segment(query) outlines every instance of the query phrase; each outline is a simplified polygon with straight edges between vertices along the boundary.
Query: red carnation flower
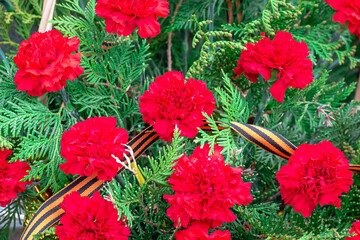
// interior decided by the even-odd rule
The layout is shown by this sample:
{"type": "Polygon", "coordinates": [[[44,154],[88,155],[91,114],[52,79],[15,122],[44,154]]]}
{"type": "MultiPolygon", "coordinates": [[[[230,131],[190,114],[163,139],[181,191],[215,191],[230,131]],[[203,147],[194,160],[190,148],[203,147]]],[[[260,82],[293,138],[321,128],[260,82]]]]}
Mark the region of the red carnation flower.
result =
{"type": "Polygon", "coordinates": [[[192,139],[197,134],[198,129],[203,123],[204,116],[202,114],[203,111],[210,116],[215,108],[215,100],[212,92],[207,89],[206,84],[200,80],[190,79],[186,82],[182,73],[175,71],[170,71],[156,78],[154,82],[150,84],[149,91],[146,91],[140,98],[140,111],[143,115],[143,121],[150,124],[154,124],[155,131],[159,134],[161,139],[170,142],[173,136],[174,129],[176,125],[181,131],[181,135],[192,139]]]}
{"type": "Polygon", "coordinates": [[[238,66],[234,70],[239,77],[244,71],[244,75],[252,82],[256,82],[260,73],[267,82],[271,77],[271,71],[275,68],[278,72],[276,76],[278,78],[270,89],[270,92],[275,99],[280,102],[283,102],[286,89],[289,87],[302,89],[313,81],[312,64],[311,60],[306,57],[309,56],[309,50],[305,42],[298,42],[293,39],[291,34],[286,32],[278,31],[272,41],[266,37],[254,44],[249,43],[244,46],[248,49],[241,52],[241,56],[238,62],[238,66]]]}
{"type": "Polygon", "coordinates": [[[79,196],[81,195],[77,192],[72,192],[72,193],[64,197],[63,203],[59,206],[66,212],[60,219],[61,226],[56,226],[56,233],[60,240],[72,240],[76,239],[83,240],[126,240],[130,235],[130,231],[123,221],[118,219],[118,213],[111,202],[102,198],[99,192],[95,192],[92,198],[79,196]]]}
{"type": "Polygon", "coordinates": [[[251,202],[252,198],[250,194],[251,183],[244,183],[241,177],[242,169],[239,167],[233,168],[229,165],[225,165],[223,156],[221,155],[222,147],[215,145],[213,154],[209,155],[210,145],[206,143],[202,149],[199,145],[190,157],[184,156],[178,159],[176,165],[172,168],[176,170],[171,176],[168,181],[172,185],[172,190],[175,190],[175,195],[168,195],[164,196],[171,206],[167,211],[167,214],[174,223],[176,228],[179,220],[182,227],[187,227],[192,221],[197,220],[209,224],[211,228],[215,228],[225,222],[233,222],[236,218],[229,208],[237,204],[245,205],[251,202]]]}
{"type": "Polygon", "coordinates": [[[353,233],[355,235],[351,237],[346,237],[345,240],[360,240],[360,220],[359,220],[355,222],[354,221],[353,225],[350,230],[349,233],[353,233]]]}
{"type": "Polygon", "coordinates": [[[17,193],[25,192],[25,185],[29,184],[32,181],[19,181],[27,175],[29,174],[26,172],[31,170],[28,164],[19,160],[15,162],[10,163],[5,159],[11,155],[12,151],[6,149],[2,150],[0,147],[0,203],[3,208],[12,201],[11,200],[17,198],[17,193]]]}
{"type": "Polygon", "coordinates": [[[303,144],[299,146],[289,160],[288,164],[283,166],[277,174],[276,178],[280,184],[280,190],[283,200],[288,204],[294,208],[295,212],[301,212],[304,217],[309,217],[319,202],[322,206],[325,204],[330,205],[334,205],[340,208],[340,198],[342,192],[348,192],[353,181],[352,177],[352,173],[349,169],[348,161],[344,156],[343,152],[338,149],[329,141],[324,141],[315,145],[303,144]]]}
{"type": "Polygon", "coordinates": [[[200,222],[193,222],[190,227],[184,230],[178,231],[175,234],[175,239],[178,240],[231,240],[231,235],[229,231],[222,231],[218,230],[214,232],[210,235],[208,235],[209,228],[208,224],[200,222]]]}
{"type": "Polygon", "coordinates": [[[342,24],[345,24],[348,20],[348,28],[351,34],[353,34],[357,35],[360,40],[360,1],[358,0],[325,0],[333,9],[337,11],[334,15],[333,17],[333,21],[338,22],[342,24]]]}
{"type": "Polygon", "coordinates": [[[128,135],[125,129],[116,127],[117,122],[115,118],[111,117],[94,117],[78,123],[71,127],[68,131],[63,133],[61,141],[61,156],[68,161],[60,165],[60,168],[67,174],[78,174],[82,176],[89,176],[95,173],[98,173],[98,178],[102,180],[110,180],[116,176],[119,167],[123,166],[119,163],[111,156],[112,154],[121,159],[126,152],[124,144],[126,144],[128,140],[128,135]]]}
{"type": "Polygon", "coordinates": [[[66,84],[66,80],[73,80],[81,74],[83,73],[84,69],[79,66],[81,58],[81,53],[70,54],[73,52],[78,50],[80,41],[77,37],[70,38],[64,37],[58,30],[52,30],[44,33],[37,32],[33,34],[27,41],[25,40],[21,43],[17,54],[14,58],[15,63],[19,69],[16,73],[14,81],[18,90],[25,91],[32,96],[40,96],[48,92],[54,92],[62,89],[66,84]]]}
{"type": "Polygon", "coordinates": [[[167,17],[169,13],[169,3],[165,0],[98,0],[95,10],[98,16],[104,18],[106,26],[105,30],[109,33],[118,34],[122,36],[128,36],[134,31],[137,25],[139,34],[141,38],[154,37],[160,33],[160,25],[158,21],[158,17],[167,17]]]}

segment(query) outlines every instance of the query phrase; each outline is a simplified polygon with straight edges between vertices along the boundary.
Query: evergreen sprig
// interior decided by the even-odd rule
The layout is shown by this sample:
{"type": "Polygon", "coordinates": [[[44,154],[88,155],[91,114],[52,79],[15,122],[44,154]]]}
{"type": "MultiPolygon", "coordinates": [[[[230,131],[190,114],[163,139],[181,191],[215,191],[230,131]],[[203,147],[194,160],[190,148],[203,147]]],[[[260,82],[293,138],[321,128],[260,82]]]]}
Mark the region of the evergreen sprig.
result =
{"type": "Polygon", "coordinates": [[[149,157],[149,161],[150,167],[145,167],[140,169],[145,179],[144,183],[140,185],[136,182],[136,178],[133,176],[130,181],[127,174],[122,174],[123,183],[119,183],[118,181],[114,180],[106,186],[106,193],[109,194],[110,198],[118,209],[121,216],[126,216],[129,222],[129,225],[133,225],[135,221],[139,221],[142,216],[146,218],[148,214],[146,208],[149,208],[148,204],[150,205],[155,204],[159,204],[156,200],[154,203],[154,199],[162,198],[164,192],[169,191],[170,187],[165,180],[173,173],[172,167],[175,165],[174,161],[180,157],[180,152],[183,147],[181,143],[183,139],[180,135],[180,131],[174,130],[174,137],[170,145],[163,148],[157,159],[149,157]],[[147,212],[146,213],[142,212],[141,215],[135,215],[132,210],[134,206],[147,212]],[[150,199],[145,200],[148,196],[150,199]]]}
{"type": "MultiPolygon", "coordinates": [[[[202,79],[215,96],[217,107],[212,116],[204,115],[212,131],[200,131],[195,139],[180,138],[177,130],[171,145],[158,140],[138,161],[139,167],[146,181],[141,186],[131,172],[124,172],[103,189],[103,196],[114,203],[120,216],[128,218],[132,239],[173,239],[176,230],[166,214],[169,205],[162,196],[172,194],[171,187],[166,181],[173,172],[174,161],[200,144],[221,145],[227,165],[243,168],[243,181],[252,183],[251,195],[255,198],[246,206],[235,206],[231,209],[237,217],[236,221],[224,224],[219,230],[230,230],[233,239],[342,239],[348,235],[352,222],[359,219],[359,178],[354,174],[354,184],[348,193],[341,197],[342,208],[338,209],[333,206],[317,207],[310,218],[305,218],[290,207],[285,206],[280,194],[276,174],[287,161],[246,141],[231,130],[230,123],[234,121],[258,125],[276,131],[297,146],[303,143],[311,144],[326,140],[343,150],[351,163],[360,164],[360,122],[359,103],[352,101],[357,79],[354,69],[359,66],[358,41],[348,30],[331,20],[335,11],[323,0],[296,1],[284,0],[243,0],[240,7],[238,1],[218,0],[211,1],[189,0],[169,0],[170,16],[161,19],[161,32],[157,37],[145,40],[138,39],[136,32],[127,37],[106,33],[104,20],[95,14],[96,0],[61,0],[57,3],[53,23],[54,27],[67,37],[77,37],[80,41],[81,65],[86,71],[74,81],[68,81],[66,86],[61,92],[47,93],[40,99],[18,90],[14,80],[17,69],[12,59],[19,44],[8,34],[13,28],[22,39],[27,39],[38,24],[42,10],[41,1],[31,0],[26,2],[12,0],[0,6],[0,42],[10,48],[0,52],[2,60],[0,67],[0,147],[14,150],[11,161],[19,159],[30,164],[31,170],[25,180],[33,179],[34,185],[41,185],[42,192],[49,188],[56,192],[73,180],[73,175],[65,175],[58,166],[65,161],[60,154],[61,134],[77,122],[96,116],[114,116],[118,121],[118,126],[126,128],[131,139],[144,125],[138,104],[139,98],[156,76],[162,75],[168,68],[169,54],[173,61],[171,69],[182,70],[188,78],[202,79]],[[260,76],[257,83],[252,83],[244,76],[235,76],[234,69],[247,43],[257,43],[264,35],[272,40],[277,31],[290,32],[295,40],[307,43],[313,65],[314,81],[304,89],[287,89],[283,103],[279,103],[270,96],[269,89],[272,82],[266,81],[260,76]],[[172,12],[178,6],[177,13],[172,12]]],[[[0,212],[0,236],[6,239],[14,223],[32,198],[39,194],[31,187],[0,212]]],[[[53,239],[55,229],[51,228],[46,232],[36,237],[40,239],[53,239]]],[[[27,215],[35,211],[24,210],[27,215]]]]}

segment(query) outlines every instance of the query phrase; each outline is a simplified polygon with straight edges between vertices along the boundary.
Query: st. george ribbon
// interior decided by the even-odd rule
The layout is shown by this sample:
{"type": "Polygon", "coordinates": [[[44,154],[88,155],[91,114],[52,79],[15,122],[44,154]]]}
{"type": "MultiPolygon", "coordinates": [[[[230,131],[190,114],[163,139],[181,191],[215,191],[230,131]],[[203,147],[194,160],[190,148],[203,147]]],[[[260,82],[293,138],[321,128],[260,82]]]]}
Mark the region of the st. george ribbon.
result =
{"type": "MultiPolygon", "coordinates": [[[[86,196],[91,197],[94,192],[102,189],[106,182],[102,180],[97,179],[97,175],[94,174],[88,177],[84,176],[78,178],[44,202],[29,222],[21,237],[21,240],[33,240],[33,235],[40,234],[60,220],[61,216],[64,214],[64,210],[59,207],[65,196],[75,191],[79,192],[81,196],[86,196]]],[[[262,127],[243,123],[231,122],[230,126],[232,130],[239,134],[250,142],[271,153],[286,159],[289,159],[296,149],[296,146],[279,134],[269,129],[262,127]]],[[[154,131],[153,126],[149,126],[132,139],[127,145],[133,149],[135,159],[142,155],[149,147],[159,140],[159,135],[154,131]]],[[[360,165],[350,165],[349,169],[354,172],[360,173],[360,165]]],[[[211,126],[206,122],[200,128],[205,131],[212,131],[211,126]]],[[[226,124],[220,122],[216,122],[218,129],[221,130],[225,129],[226,124]]],[[[118,174],[122,173],[126,169],[123,167],[119,169],[118,174]]],[[[127,165],[126,157],[121,160],[127,165]]],[[[129,154],[127,159],[133,160],[131,155],[129,154]]]]}

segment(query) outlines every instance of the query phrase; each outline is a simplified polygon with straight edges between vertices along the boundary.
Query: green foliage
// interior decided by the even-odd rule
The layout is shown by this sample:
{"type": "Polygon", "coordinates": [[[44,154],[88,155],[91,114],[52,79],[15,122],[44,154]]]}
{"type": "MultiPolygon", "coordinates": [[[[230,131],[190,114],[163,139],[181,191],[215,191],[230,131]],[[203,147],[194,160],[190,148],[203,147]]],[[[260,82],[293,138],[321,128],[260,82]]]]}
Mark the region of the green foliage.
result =
{"type": "Polygon", "coordinates": [[[9,238],[9,234],[14,231],[17,224],[22,224],[21,219],[20,221],[20,216],[24,210],[23,202],[25,198],[25,194],[19,194],[17,198],[17,199],[14,200],[4,208],[0,210],[0,240],[8,240],[9,238]]]}
{"type": "Polygon", "coordinates": [[[151,168],[145,168],[141,170],[146,180],[145,181],[144,185],[149,183],[153,181],[159,184],[167,185],[167,179],[174,171],[170,168],[175,166],[174,161],[181,157],[182,154],[178,154],[183,147],[184,146],[179,144],[182,142],[183,138],[180,138],[180,133],[177,128],[174,132],[174,137],[172,141],[170,146],[165,146],[159,153],[156,159],[152,157],[148,158],[151,168]]]}
{"type": "Polygon", "coordinates": [[[224,84],[222,88],[219,87],[214,90],[218,93],[217,102],[220,108],[224,112],[220,113],[221,118],[218,120],[225,122],[229,124],[229,120],[232,121],[239,122],[237,121],[243,122],[247,122],[249,115],[249,110],[246,102],[240,90],[236,85],[233,85],[229,77],[225,73],[223,78],[224,84]]]}
{"type": "Polygon", "coordinates": [[[246,102],[238,88],[232,84],[228,76],[224,74],[223,78],[224,84],[223,88],[218,87],[215,90],[218,95],[216,100],[218,106],[219,116],[218,121],[223,123],[219,125],[226,128],[222,130],[219,130],[213,116],[209,117],[205,112],[204,115],[212,130],[211,132],[206,132],[200,129],[198,130],[202,137],[198,140],[202,144],[209,143],[211,147],[210,153],[212,153],[215,144],[219,145],[223,147],[222,153],[226,156],[228,161],[231,158],[238,157],[236,153],[240,148],[237,143],[239,142],[238,136],[234,136],[231,130],[231,122],[247,122],[249,115],[249,110],[246,102]]]}
{"type": "MultiPolygon", "coordinates": [[[[213,23],[210,20],[198,22],[195,15],[194,15],[192,20],[196,25],[198,29],[193,39],[192,44],[194,48],[204,37],[205,40],[202,46],[200,51],[200,55],[199,59],[194,62],[187,73],[187,77],[191,78],[200,77],[205,75],[210,75],[215,71],[220,71],[220,69],[215,67],[214,64],[221,59],[228,61],[233,57],[228,55],[227,56],[225,49],[231,49],[232,51],[245,49],[242,44],[230,41],[213,41],[213,37],[217,37],[226,38],[232,37],[232,34],[224,31],[214,31],[204,32],[203,27],[213,23]]],[[[219,62],[218,66],[222,66],[219,62]]]]}
{"type": "Polygon", "coordinates": [[[132,40],[123,37],[117,38],[104,32],[104,25],[100,18],[96,16],[95,11],[96,0],[90,0],[83,10],[79,4],[69,0],[67,0],[62,4],[58,5],[81,16],[61,16],[53,21],[56,28],[72,37],[75,36],[79,38],[81,43],[80,48],[82,52],[82,59],[81,64],[85,69],[84,76],[81,80],[68,83],[67,89],[70,94],[70,101],[81,116],[85,118],[96,116],[116,116],[119,120],[122,127],[132,130],[141,120],[135,98],[138,91],[143,92],[147,86],[147,82],[143,74],[145,70],[149,56],[149,45],[144,41],[138,44],[138,40],[132,40]],[[103,41],[110,41],[111,43],[106,49],[103,41]]]}
{"type": "Polygon", "coordinates": [[[344,64],[347,57],[350,61],[350,68],[353,68],[359,63],[360,59],[353,57],[356,51],[356,45],[351,45],[351,34],[347,31],[343,32],[338,38],[340,39],[336,41],[333,40],[333,33],[328,29],[334,29],[336,25],[326,24],[326,20],[325,22],[311,27],[307,25],[292,32],[294,35],[294,39],[298,41],[303,41],[307,43],[308,47],[311,51],[314,51],[314,55],[311,55],[313,62],[315,63],[317,62],[316,58],[317,56],[322,59],[331,63],[333,62],[333,58],[337,57],[339,64],[344,64]]]}
{"type": "MultiPolygon", "coordinates": [[[[30,1],[10,0],[12,1],[6,0],[4,6],[0,5],[0,44],[5,44],[16,48],[20,45],[12,40],[9,34],[10,28],[15,28],[16,33],[24,39],[30,38],[30,32],[35,23],[39,23],[41,16],[41,11],[37,11],[40,7],[38,2],[34,0],[30,1]]],[[[14,50],[8,51],[11,55],[15,53],[14,50]]]]}
{"type": "MultiPolygon", "coordinates": [[[[346,100],[355,89],[355,83],[351,84],[347,87],[343,79],[338,82],[330,83],[326,83],[329,76],[329,72],[325,71],[320,77],[319,79],[315,79],[312,84],[302,90],[298,89],[294,90],[290,89],[286,92],[287,97],[283,104],[276,104],[277,107],[274,107],[274,101],[268,104],[272,112],[276,112],[283,113],[289,111],[295,122],[299,130],[308,133],[310,137],[318,127],[325,126],[329,127],[333,126],[333,123],[337,114],[344,106],[346,100]]],[[[268,125],[270,128],[274,126],[268,125]]]]}
{"type": "MultiPolygon", "coordinates": [[[[183,4],[179,5],[179,10],[177,11],[176,16],[172,19],[172,23],[167,28],[165,32],[184,29],[185,28],[189,28],[192,26],[192,22],[187,21],[195,14],[204,20],[208,20],[212,10],[213,12],[219,14],[221,11],[225,0],[201,1],[203,0],[185,0],[183,4]]],[[[179,1],[171,0],[170,3],[174,2],[174,5],[179,3],[179,1]]]]}
{"type": "MultiPolygon", "coordinates": [[[[263,203],[253,204],[246,207],[235,207],[234,209],[238,215],[240,221],[244,223],[244,226],[251,226],[251,228],[247,228],[241,229],[241,235],[247,236],[242,239],[253,239],[262,236],[267,239],[344,239],[345,236],[349,236],[348,229],[351,225],[351,214],[345,211],[336,209],[335,207],[324,207],[324,209],[317,208],[312,214],[310,218],[303,218],[300,213],[295,213],[290,208],[286,207],[284,211],[279,211],[279,205],[269,202],[267,203],[263,203]],[[334,216],[329,218],[329,215],[334,216]]],[[[350,200],[354,203],[356,202],[359,196],[358,190],[355,186],[350,192],[350,193],[342,198],[343,204],[350,204],[350,200]]],[[[353,211],[356,206],[348,205],[353,211]]],[[[236,233],[231,237],[236,236],[236,233]]],[[[234,239],[241,239],[235,237],[234,239]]]]}
{"type": "Polygon", "coordinates": [[[17,99],[32,101],[32,98],[25,93],[17,90],[16,89],[17,86],[14,83],[14,77],[17,70],[14,65],[13,63],[9,64],[9,63],[0,66],[0,89],[1,93],[0,100],[0,109],[7,108],[10,102],[15,102],[15,104],[18,100],[17,99]]]}
{"type": "Polygon", "coordinates": [[[41,234],[34,235],[34,240],[57,240],[58,238],[57,234],[56,236],[55,228],[53,227],[50,228],[46,230],[41,234]]]}
{"type": "MultiPolygon", "coordinates": [[[[39,99],[17,89],[14,80],[17,68],[11,59],[19,44],[8,33],[15,30],[22,39],[27,39],[39,23],[42,7],[42,0],[7,0],[5,5],[0,5],[0,44],[7,45],[0,54],[3,61],[0,65],[0,147],[14,150],[11,161],[19,159],[30,164],[32,170],[25,179],[33,179],[36,185],[41,184],[42,192],[49,188],[55,193],[74,179],[73,175],[65,175],[58,166],[65,161],[61,156],[61,135],[77,122],[96,116],[114,116],[120,126],[128,131],[130,139],[145,127],[139,108],[139,98],[156,76],[162,75],[167,69],[181,70],[187,78],[202,79],[214,95],[217,107],[212,115],[204,116],[213,131],[200,131],[195,139],[180,138],[177,130],[171,145],[159,140],[136,161],[146,181],[141,186],[129,170],[107,184],[102,193],[115,205],[119,212],[119,216],[127,218],[133,239],[174,239],[175,228],[165,212],[169,206],[162,196],[174,194],[166,180],[173,172],[174,161],[184,154],[192,153],[196,146],[209,143],[212,150],[215,144],[222,146],[225,161],[233,167],[243,167],[243,181],[252,183],[251,195],[255,198],[246,206],[235,206],[231,209],[237,217],[236,221],[224,224],[218,230],[230,230],[233,239],[342,239],[348,235],[352,222],[359,219],[360,213],[359,177],[354,174],[354,184],[348,193],[341,196],[342,208],[338,209],[333,206],[317,207],[310,218],[305,218],[290,207],[285,206],[280,194],[276,174],[287,161],[251,144],[230,129],[231,122],[249,123],[268,128],[282,135],[297,146],[303,143],[316,143],[326,139],[342,150],[351,163],[360,164],[360,121],[359,102],[353,101],[357,78],[354,68],[359,66],[358,38],[350,34],[346,26],[331,21],[335,11],[323,0],[248,0],[236,1],[168,0],[170,11],[168,18],[159,18],[161,33],[152,39],[139,39],[136,32],[126,37],[106,33],[104,20],[95,14],[96,0],[81,1],[58,0],[52,25],[67,37],[76,37],[80,40],[81,64],[85,73],[73,81],[67,81],[66,87],[60,91],[45,94],[39,99]],[[313,63],[314,81],[304,89],[287,89],[283,104],[274,100],[269,92],[272,82],[266,81],[260,76],[257,83],[252,83],[244,76],[235,76],[234,69],[240,56],[246,45],[255,43],[265,36],[273,38],[277,31],[290,32],[295,40],[305,42],[309,49],[309,57],[313,63]]],[[[39,194],[31,187],[0,212],[0,236],[6,239],[12,225],[25,206],[30,206],[29,200],[39,194]]],[[[54,227],[34,238],[41,239],[54,239],[54,227]]],[[[25,208],[26,214],[35,213],[36,207],[30,211],[25,208]]]]}
{"type": "Polygon", "coordinates": [[[355,148],[358,144],[359,139],[360,141],[360,133],[359,129],[360,125],[360,115],[359,111],[353,113],[355,107],[358,106],[358,103],[355,104],[351,102],[351,103],[342,108],[335,117],[335,121],[332,128],[325,129],[325,126],[319,127],[318,131],[318,135],[316,136],[318,140],[323,139],[329,140],[329,141],[333,142],[336,147],[342,148],[344,141],[355,148]]]}
{"type": "Polygon", "coordinates": [[[126,216],[132,229],[132,237],[138,236],[138,239],[146,239],[160,237],[159,234],[170,233],[168,230],[172,225],[164,212],[159,212],[158,210],[168,205],[163,199],[163,195],[170,192],[170,186],[165,182],[173,171],[174,161],[181,156],[180,152],[183,147],[179,132],[175,131],[171,145],[164,147],[157,158],[149,157],[149,161],[150,167],[140,168],[146,181],[140,186],[135,177],[129,177],[126,173],[121,175],[124,183],[120,185],[118,181],[114,180],[105,187],[106,193],[119,211],[120,217],[126,216]],[[144,229],[152,230],[145,235],[144,229]],[[163,222],[167,222],[166,227],[163,227],[163,222]]]}
{"type": "Polygon", "coordinates": [[[344,143],[344,152],[349,155],[350,153],[350,157],[353,159],[353,163],[356,164],[360,164],[360,140],[358,143],[358,147],[355,153],[354,149],[347,143],[344,143]]]}
{"type": "Polygon", "coordinates": [[[26,93],[17,91],[13,81],[13,64],[9,68],[5,67],[1,71],[2,76],[5,76],[0,83],[0,88],[3,94],[0,95],[0,102],[3,107],[0,113],[0,136],[8,142],[11,139],[18,139],[14,152],[12,160],[25,159],[32,162],[34,171],[31,172],[26,179],[42,179],[42,184],[44,192],[49,186],[55,191],[60,190],[68,181],[66,175],[60,170],[58,166],[63,161],[60,155],[60,141],[64,125],[66,128],[71,121],[63,108],[56,111],[51,111],[47,106],[42,104],[33,97],[29,97],[26,93]]]}

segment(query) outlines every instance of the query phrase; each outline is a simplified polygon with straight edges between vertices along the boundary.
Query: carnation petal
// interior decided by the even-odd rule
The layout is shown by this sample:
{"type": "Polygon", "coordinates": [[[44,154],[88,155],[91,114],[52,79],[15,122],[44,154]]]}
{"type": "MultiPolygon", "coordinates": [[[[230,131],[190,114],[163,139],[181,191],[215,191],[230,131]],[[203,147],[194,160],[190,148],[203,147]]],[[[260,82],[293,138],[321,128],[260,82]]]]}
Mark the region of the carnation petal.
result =
{"type": "Polygon", "coordinates": [[[66,85],[66,80],[70,79],[74,79],[80,75],[85,70],[79,66],[81,60],[80,57],[80,53],[70,54],[73,52],[78,50],[80,41],[76,37],[72,38],[66,38],[57,30],[53,30],[42,33],[34,33],[28,40],[24,40],[20,46],[17,55],[14,60],[19,69],[16,73],[14,81],[20,91],[27,91],[28,94],[32,96],[40,96],[48,92],[52,92],[60,90],[66,85]]]}
{"type": "Polygon", "coordinates": [[[164,18],[168,16],[169,12],[169,3],[165,0],[160,0],[158,4],[158,5],[155,10],[157,11],[155,12],[157,16],[164,18]]]}
{"type": "Polygon", "coordinates": [[[128,36],[134,31],[137,25],[139,30],[138,32],[140,37],[143,38],[154,37],[160,33],[160,25],[157,18],[160,17],[167,17],[169,13],[169,3],[165,0],[130,0],[132,1],[124,0],[98,0],[95,8],[96,14],[100,17],[105,18],[105,23],[106,25],[105,30],[110,33],[116,33],[122,36],[128,36]]]}
{"type": "MultiPolygon", "coordinates": [[[[351,34],[355,34],[359,36],[357,37],[360,37],[360,32],[359,28],[360,30],[359,24],[353,24],[352,22],[348,22],[348,28],[351,34]]],[[[360,19],[359,22],[360,24],[360,19]]]]}
{"type": "Polygon", "coordinates": [[[281,78],[274,83],[270,89],[270,92],[271,94],[277,101],[282,103],[284,98],[285,92],[287,88],[287,86],[281,78]]]}
{"type": "Polygon", "coordinates": [[[155,131],[159,134],[161,138],[162,138],[166,141],[170,142],[172,138],[173,130],[174,132],[175,125],[171,123],[172,122],[167,119],[163,118],[164,119],[157,119],[153,126],[155,131]]]}
{"type": "Polygon", "coordinates": [[[270,89],[270,92],[277,101],[283,102],[285,92],[287,87],[299,88],[303,88],[313,81],[312,62],[306,57],[309,55],[309,51],[305,42],[299,42],[295,41],[290,33],[278,31],[272,41],[267,36],[254,44],[249,43],[245,46],[248,50],[243,50],[239,59],[237,68],[234,69],[235,73],[240,76],[243,71],[245,76],[252,82],[257,82],[258,75],[261,74],[267,82],[271,77],[271,71],[274,69],[279,71],[278,79],[270,89]]]}
{"type": "Polygon", "coordinates": [[[340,24],[345,24],[347,20],[348,20],[346,15],[345,15],[343,11],[339,11],[335,13],[333,17],[333,21],[338,22],[342,23],[340,24]]]}
{"type": "Polygon", "coordinates": [[[56,233],[60,240],[88,239],[127,240],[130,235],[130,231],[123,221],[118,219],[118,213],[111,202],[102,198],[99,192],[95,192],[91,198],[83,196],[80,196],[79,192],[76,191],[64,197],[63,203],[59,206],[64,210],[65,214],[61,217],[60,221],[61,225],[55,227],[56,229],[56,233]],[[88,235],[90,231],[92,235],[88,235]]]}
{"type": "Polygon", "coordinates": [[[19,181],[29,174],[27,171],[31,170],[30,166],[25,162],[18,160],[14,162],[10,163],[6,160],[11,154],[13,152],[10,150],[0,148],[0,203],[3,208],[12,201],[11,200],[17,198],[17,194],[25,191],[25,185],[29,184],[32,181],[19,181]]]}
{"type": "Polygon", "coordinates": [[[173,222],[176,227],[179,220],[182,227],[187,227],[191,221],[200,221],[209,224],[210,228],[215,228],[225,222],[230,222],[235,221],[236,217],[229,208],[237,204],[246,204],[250,202],[252,198],[250,194],[250,183],[244,183],[241,178],[241,171],[239,167],[234,170],[224,163],[224,157],[221,155],[222,147],[215,145],[213,154],[209,156],[210,144],[205,144],[202,149],[199,145],[190,157],[183,156],[178,159],[174,167],[175,171],[167,181],[172,185],[172,189],[176,192],[174,196],[163,196],[171,206],[166,213],[173,222]],[[245,195],[239,198],[238,194],[245,195]]]}
{"type": "Polygon", "coordinates": [[[145,38],[154,37],[160,33],[160,25],[156,17],[150,17],[146,18],[143,18],[135,20],[135,23],[138,28],[139,32],[138,30],[139,35],[141,38],[145,38]]]}
{"type": "Polygon", "coordinates": [[[325,2],[329,4],[332,8],[336,10],[340,9],[344,7],[343,1],[335,0],[325,0],[325,2]]]}
{"type": "Polygon", "coordinates": [[[280,184],[280,190],[282,197],[286,204],[294,207],[295,212],[300,212],[305,217],[309,217],[319,203],[322,205],[334,205],[340,207],[340,197],[343,192],[347,192],[353,182],[352,177],[352,173],[349,169],[348,161],[340,150],[334,147],[332,143],[328,141],[324,141],[315,145],[303,144],[298,147],[290,158],[288,164],[283,166],[277,174],[276,178],[280,184]]]}
{"type": "Polygon", "coordinates": [[[209,225],[204,222],[196,221],[191,224],[191,226],[184,230],[178,231],[175,234],[175,239],[178,240],[194,240],[192,239],[201,240],[231,240],[231,235],[229,231],[221,231],[219,230],[215,231],[210,235],[208,234],[209,230],[209,225]]]}
{"type": "Polygon", "coordinates": [[[125,129],[120,128],[116,128],[116,119],[112,117],[94,117],[78,123],[71,127],[68,131],[63,133],[61,141],[61,156],[66,159],[66,162],[60,165],[60,169],[64,171],[67,174],[78,174],[82,176],[90,176],[93,174],[98,174],[97,177],[102,180],[110,180],[116,176],[119,167],[122,166],[110,155],[114,155],[119,158],[123,158],[123,154],[126,153],[124,145],[128,140],[128,135],[125,129]]]}
{"type": "Polygon", "coordinates": [[[176,71],[170,71],[172,72],[167,72],[161,76],[156,77],[155,81],[150,84],[149,88],[139,99],[140,112],[142,113],[144,122],[151,124],[154,124],[154,129],[159,135],[161,139],[170,142],[173,136],[173,132],[176,124],[181,132],[181,136],[192,138],[197,134],[199,128],[203,123],[204,115],[203,117],[202,112],[206,112],[210,116],[215,108],[215,101],[213,93],[206,88],[206,83],[195,79],[190,79],[185,83],[184,75],[180,72],[176,71]]]}

